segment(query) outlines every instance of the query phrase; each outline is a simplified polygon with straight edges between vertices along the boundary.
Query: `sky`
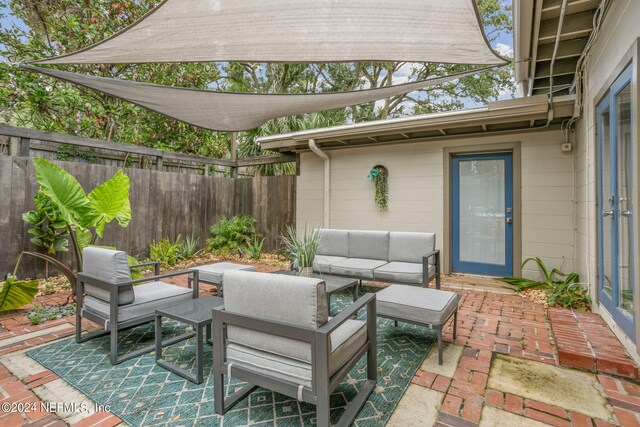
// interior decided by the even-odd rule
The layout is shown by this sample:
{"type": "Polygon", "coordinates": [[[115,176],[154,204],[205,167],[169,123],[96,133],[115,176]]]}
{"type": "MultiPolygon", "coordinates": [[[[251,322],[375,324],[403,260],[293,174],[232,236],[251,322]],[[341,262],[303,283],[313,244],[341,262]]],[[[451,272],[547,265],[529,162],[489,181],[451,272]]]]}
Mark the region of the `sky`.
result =
{"type": "MultiPolygon", "coordinates": [[[[511,35],[501,34],[496,40],[492,42],[492,46],[500,55],[511,57],[513,56],[513,40],[511,35]]],[[[0,6],[0,27],[5,28],[15,25],[22,29],[26,28],[24,24],[19,18],[12,16],[9,8],[0,6]]],[[[409,80],[412,65],[410,63],[402,67],[398,72],[394,74],[394,84],[404,83],[409,80]]],[[[508,90],[501,94],[500,99],[507,99],[513,96],[508,90]]],[[[464,102],[466,108],[471,108],[477,106],[473,101],[468,100],[464,102]]],[[[510,5],[513,0],[500,0],[505,4],[510,5]]],[[[4,61],[4,57],[0,53],[0,60],[4,61]]],[[[0,50],[4,50],[4,46],[0,45],[0,50]]]]}

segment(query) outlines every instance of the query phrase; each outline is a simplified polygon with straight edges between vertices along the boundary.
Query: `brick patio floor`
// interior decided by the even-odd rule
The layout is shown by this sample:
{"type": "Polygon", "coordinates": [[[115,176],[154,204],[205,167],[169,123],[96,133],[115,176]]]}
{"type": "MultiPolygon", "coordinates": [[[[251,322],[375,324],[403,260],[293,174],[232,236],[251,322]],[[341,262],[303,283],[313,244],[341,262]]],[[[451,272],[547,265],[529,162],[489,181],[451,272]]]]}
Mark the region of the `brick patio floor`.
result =
{"type": "MultiPolygon", "coordinates": [[[[451,377],[419,369],[411,382],[415,385],[438,391],[444,395],[435,425],[471,427],[480,424],[483,407],[493,407],[553,426],[598,427],[611,426],[640,426],[640,385],[619,376],[633,374],[637,379],[637,368],[605,325],[597,315],[574,312],[570,310],[552,309],[547,313],[543,306],[529,301],[516,294],[500,291],[500,293],[483,291],[469,279],[445,278],[444,284],[463,295],[460,306],[457,338],[453,341],[451,324],[445,331],[445,341],[464,347],[454,373],[451,377]],[[557,407],[496,390],[487,387],[492,360],[495,354],[499,353],[553,365],[572,363],[566,355],[571,347],[591,361],[582,367],[593,370],[600,369],[597,379],[615,417],[614,424],[557,407]],[[627,370],[620,373],[606,364],[607,348],[612,348],[612,359],[622,361],[627,370]],[[564,333],[563,328],[578,331],[575,335],[564,333]],[[554,331],[561,336],[558,347],[554,338],[554,331]]],[[[0,333],[0,355],[18,354],[29,348],[72,335],[74,318],[59,319],[34,326],[20,313],[14,313],[0,318],[0,324],[6,331],[0,333]]],[[[59,377],[44,368],[21,378],[17,377],[0,363],[0,406],[4,403],[41,402],[38,391],[59,377]]],[[[69,424],[54,413],[35,411],[5,413],[0,409],[0,426],[65,426],[69,424]]],[[[71,424],[73,426],[91,426],[110,427],[123,423],[115,416],[105,412],[97,412],[71,424]]],[[[66,300],[67,295],[55,295],[39,299],[38,304],[58,304],[66,300]]],[[[412,425],[429,425],[416,418],[412,425]]],[[[211,292],[211,288],[204,284],[202,293],[211,292]]],[[[258,270],[267,271],[273,268],[263,266],[258,270]]],[[[96,328],[87,322],[87,330],[96,328]]]]}

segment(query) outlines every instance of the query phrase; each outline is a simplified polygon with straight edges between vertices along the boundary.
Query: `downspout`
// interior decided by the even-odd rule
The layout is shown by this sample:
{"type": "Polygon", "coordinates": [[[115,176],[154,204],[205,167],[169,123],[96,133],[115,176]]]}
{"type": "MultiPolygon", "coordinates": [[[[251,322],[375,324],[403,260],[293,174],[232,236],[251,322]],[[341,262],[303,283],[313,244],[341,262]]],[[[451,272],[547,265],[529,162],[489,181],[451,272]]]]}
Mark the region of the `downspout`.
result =
{"type": "Polygon", "coordinates": [[[560,13],[554,48],[550,64],[549,106],[547,125],[548,127],[550,125],[554,118],[553,100],[554,94],[554,68],[559,46],[560,39],[562,31],[563,23],[565,17],[567,4],[568,0],[563,0],[560,13]]]}
{"type": "Polygon", "coordinates": [[[324,212],[323,217],[323,228],[330,228],[330,196],[331,192],[330,186],[330,182],[331,160],[327,153],[321,150],[316,144],[315,139],[309,139],[308,144],[310,150],[324,160],[324,184],[323,188],[324,192],[323,201],[324,212]]]}

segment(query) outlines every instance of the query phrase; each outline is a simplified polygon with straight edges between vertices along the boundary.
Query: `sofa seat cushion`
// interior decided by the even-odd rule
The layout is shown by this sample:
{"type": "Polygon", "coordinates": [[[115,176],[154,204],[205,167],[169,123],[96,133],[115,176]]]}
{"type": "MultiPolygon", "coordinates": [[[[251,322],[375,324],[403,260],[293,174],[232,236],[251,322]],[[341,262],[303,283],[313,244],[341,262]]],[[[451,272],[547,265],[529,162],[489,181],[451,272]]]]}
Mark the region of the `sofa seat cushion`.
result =
{"type": "MultiPolygon", "coordinates": [[[[118,308],[118,321],[121,322],[154,314],[156,309],[171,306],[189,300],[193,297],[193,290],[159,281],[139,285],[134,287],[135,299],[133,303],[118,308]]],[[[109,303],[100,299],[89,295],[84,298],[84,305],[87,310],[95,313],[103,317],[108,318],[110,314],[110,310],[109,303]]]]}
{"type": "Polygon", "coordinates": [[[454,292],[403,285],[392,285],[376,293],[376,300],[377,314],[383,316],[424,324],[435,325],[442,325],[446,320],[456,309],[461,296],[454,292]]]}
{"type": "Polygon", "coordinates": [[[339,256],[321,255],[317,255],[314,259],[313,266],[313,271],[327,274],[330,273],[330,267],[332,264],[348,259],[345,257],[339,256]]]}
{"type": "MultiPolygon", "coordinates": [[[[227,361],[254,370],[309,387],[312,381],[311,358],[311,344],[240,328],[235,328],[235,332],[231,334],[231,327],[228,334],[234,335],[234,339],[229,338],[229,342],[226,348],[227,361]],[[296,342],[300,345],[291,345],[296,342]]],[[[330,341],[329,374],[333,374],[338,370],[366,343],[367,335],[365,322],[358,320],[348,320],[331,334],[330,341]]]]}
{"type": "Polygon", "coordinates": [[[393,282],[412,283],[421,284],[422,280],[423,267],[421,263],[393,262],[390,262],[374,270],[374,279],[376,280],[393,282]]]}
{"type": "Polygon", "coordinates": [[[375,269],[387,264],[386,260],[365,259],[357,258],[350,258],[335,263],[330,266],[330,273],[333,274],[342,275],[359,278],[373,279],[375,269]]]}

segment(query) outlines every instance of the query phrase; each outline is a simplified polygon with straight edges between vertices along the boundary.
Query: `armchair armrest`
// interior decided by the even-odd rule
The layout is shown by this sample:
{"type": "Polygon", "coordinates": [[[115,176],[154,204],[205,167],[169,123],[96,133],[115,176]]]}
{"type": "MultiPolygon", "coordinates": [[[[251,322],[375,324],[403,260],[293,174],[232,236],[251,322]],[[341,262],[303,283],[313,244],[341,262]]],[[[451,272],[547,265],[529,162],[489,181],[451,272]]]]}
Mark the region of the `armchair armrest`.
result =
{"type": "Polygon", "coordinates": [[[84,288],[84,282],[108,291],[112,289],[118,289],[121,287],[160,279],[170,277],[187,274],[189,275],[193,283],[194,298],[197,298],[199,294],[199,288],[198,271],[190,271],[184,270],[181,271],[156,275],[119,283],[111,283],[103,281],[97,278],[79,273],[78,274],[76,285],[76,294],[77,298],[82,295],[84,288]]]}
{"type": "Polygon", "coordinates": [[[317,329],[317,333],[327,334],[327,335],[331,333],[341,325],[354,316],[361,309],[368,305],[367,310],[368,320],[369,322],[372,312],[374,321],[375,321],[376,312],[375,305],[375,294],[371,293],[367,293],[361,297],[339,313],[339,314],[317,329]]]}
{"type": "Polygon", "coordinates": [[[436,289],[440,289],[441,285],[440,278],[440,249],[436,249],[424,255],[423,256],[423,287],[428,287],[429,282],[435,275],[436,283],[436,289]],[[434,276],[429,276],[428,269],[429,271],[429,259],[433,257],[434,258],[435,274],[434,276]]]}
{"type": "Polygon", "coordinates": [[[159,275],[160,273],[160,262],[145,262],[147,263],[142,263],[128,266],[131,269],[149,266],[154,266],[154,275],[159,275]]]}

